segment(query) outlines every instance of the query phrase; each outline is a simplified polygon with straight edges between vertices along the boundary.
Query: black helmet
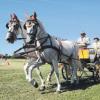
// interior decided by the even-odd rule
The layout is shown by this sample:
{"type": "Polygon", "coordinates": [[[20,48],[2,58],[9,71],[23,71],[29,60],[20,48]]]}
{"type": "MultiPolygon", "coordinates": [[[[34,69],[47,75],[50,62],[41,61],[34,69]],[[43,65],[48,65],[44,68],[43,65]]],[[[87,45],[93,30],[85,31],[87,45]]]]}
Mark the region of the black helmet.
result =
{"type": "Polygon", "coordinates": [[[80,34],[85,36],[86,34],[87,33],[83,32],[80,34]]]}
{"type": "Polygon", "coordinates": [[[98,40],[99,42],[99,38],[97,37],[95,37],[94,40],[98,40]]]}

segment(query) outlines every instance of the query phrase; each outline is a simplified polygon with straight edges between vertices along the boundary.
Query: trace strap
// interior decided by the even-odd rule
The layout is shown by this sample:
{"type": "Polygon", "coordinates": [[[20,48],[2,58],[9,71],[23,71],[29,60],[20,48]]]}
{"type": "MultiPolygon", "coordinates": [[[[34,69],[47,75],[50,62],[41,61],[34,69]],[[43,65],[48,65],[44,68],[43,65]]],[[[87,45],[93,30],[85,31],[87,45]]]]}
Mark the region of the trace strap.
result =
{"type": "Polygon", "coordinates": [[[14,55],[15,54],[21,50],[24,49],[29,48],[33,48],[34,47],[35,49],[35,45],[29,44],[27,44],[25,45],[18,49],[19,50],[14,51],[14,55]]]}

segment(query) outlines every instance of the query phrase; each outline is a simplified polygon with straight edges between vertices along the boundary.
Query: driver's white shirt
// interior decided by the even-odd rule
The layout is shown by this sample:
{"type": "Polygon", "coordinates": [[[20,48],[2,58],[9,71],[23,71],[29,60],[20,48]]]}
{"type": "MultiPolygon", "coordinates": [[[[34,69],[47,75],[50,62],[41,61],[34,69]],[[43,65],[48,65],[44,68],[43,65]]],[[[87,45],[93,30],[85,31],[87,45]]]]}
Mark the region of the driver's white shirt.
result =
{"type": "Polygon", "coordinates": [[[96,42],[95,41],[92,45],[92,47],[95,51],[98,57],[99,54],[100,56],[100,41],[96,42]]]}
{"type": "Polygon", "coordinates": [[[82,37],[84,38],[80,37],[77,42],[80,47],[83,47],[81,46],[86,47],[88,47],[86,46],[90,44],[90,39],[87,37],[82,37]]]}

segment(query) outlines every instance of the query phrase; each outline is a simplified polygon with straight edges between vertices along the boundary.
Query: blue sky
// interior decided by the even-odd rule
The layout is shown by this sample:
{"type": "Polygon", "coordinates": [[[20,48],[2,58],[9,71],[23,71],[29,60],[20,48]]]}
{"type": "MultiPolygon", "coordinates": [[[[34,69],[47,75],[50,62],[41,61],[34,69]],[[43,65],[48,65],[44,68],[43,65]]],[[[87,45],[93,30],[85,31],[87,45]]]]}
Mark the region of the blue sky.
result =
{"type": "Polygon", "coordinates": [[[20,41],[15,42],[17,43],[11,44],[7,43],[5,40],[5,36],[7,31],[5,25],[8,21],[11,13],[16,13],[16,14],[19,18],[20,19],[25,20],[25,14],[28,13],[29,15],[36,11],[39,19],[42,21],[47,32],[58,37],[75,41],[80,36],[80,32],[86,32],[91,39],[92,42],[94,36],[95,38],[96,36],[100,37],[100,0],[0,0],[0,53],[6,54],[5,53],[11,54],[17,49],[21,46],[22,46],[22,42],[20,41]]]}

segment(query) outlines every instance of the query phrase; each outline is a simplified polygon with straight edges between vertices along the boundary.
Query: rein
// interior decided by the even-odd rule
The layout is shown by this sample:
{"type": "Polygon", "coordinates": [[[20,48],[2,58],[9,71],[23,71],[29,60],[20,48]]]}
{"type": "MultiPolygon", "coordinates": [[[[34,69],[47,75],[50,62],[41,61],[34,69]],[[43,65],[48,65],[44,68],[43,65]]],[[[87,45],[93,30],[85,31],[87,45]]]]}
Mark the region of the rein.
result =
{"type": "Polygon", "coordinates": [[[15,51],[14,50],[14,54],[18,52],[23,49],[30,48],[36,47],[34,46],[36,45],[27,44],[29,45],[25,45],[15,51]]]}
{"type": "Polygon", "coordinates": [[[25,39],[27,38],[18,38],[15,40],[20,40],[25,39]]]}
{"type": "MultiPolygon", "coordinates": [[[[18,49],[19,50],[14,51],[14,54],[18,54],[16,53],[20,51],[23,49],[25,50],[27,48],[34,48],[34,50],[27,51],[18,53],[20,55],[28,54],[29,53],[37,51],[41,52],[45,49],[51,48],[57,51],[58,53],[58,59],[59,59],[61,55],[68,57],[69,59],[80,60],[78,59],[73,58],[70,56],[66,55],[61,51],[62,45],[60,41],[59,42],[60,45],[59,48],[56,47],[52,45],[52,41],[50,35],[47,36],[43,38],[37,39],[35,42],[36,42],[39,40],[46,39],[40,44],[41,45],[37,47],[36,48],[36,43],[35,44],[35,45],[31,44],[27,44],[18,49]],[[49,38],[50,40],[50,45],[43,46],[43,45],[49,38]]],[[[26,38],[19,38],[19,40],[24,39],[26,38]]]]}
{"type": "MultiPolygon", "coordinates": [[[[30,50],[30,51],[28,51],[28,52],[26,51],[26,52],[23,52],[18,54],[24,55],[23,54],[26,54],[38,50],[41,51],[41,49],[38,48],[41,48],[42,45],[47,41],[48,38],[51,36],[47,36],[47,37],[41,38],[35,41],[36,42],[39,40],[45,39],[41,45],[34,50],[30,50]],[[46,38],[46,39],[45,38],[46,38]]],[[[35,48],[36,47],[36,43],[35,43],[35,45],[32,45],[32,44],[27,44],[19,48],[19,49],[17,49],[16,51],[14,51],[14,54],[15,54],[23,49],[26,49],[26,48],[35,48]]],[[[18,40],[26,39],[26,38],[17,38],[18,40]]],[[[46,46],[50,48],[50,46],[46,46]]],[[[44,48],[46,48],[45,46],[44,48]]]]}
{"type": "MultiPolygon", "coordinates": [[[[16,54],[17,52],[18,52],[23,49],[25,50],[25,52],[17,53],[21,55],[27,54],[31,52],[35,52],[36,51],[42,52],[44,49],[52,48],[52,49],[56,50],[58,52],[58,59],[61,61],[60,57],[61,55],[68,57],[69,59],[79,60],[79,59],[72,58],[72,56],[69,56],[64,54],[61,49],[62,48],[62,45],[61,42],[59,41],[59,45],[60,45],[58,48],[56,46],[53,46],[52,40],[51,40],[51,36],[48,34],[48,36],[42,38],[39,38],[39,39],[35,39],[35,45],[33,45],[31,43],[28,44],[25,42],[25,45],[20,48],[13,53],[16,54]],[[43,42],[40,45],[40,46],[37,47],[37,44],[36,43],[37,43],[37,41],[39,41],[39,40],[43,40],[43,42]],[[44,45],[48,40],[49,39],[50,42],[50,45],[46,45],[44,46],[44,45]],[[34,50],[26,51],[25,49],[27,48],[34,48],[34,50]],[[44,40],[43,39],[44,39],[44,40]]],[[[18,40],[26,39],[26,38],[17,38],[18,40]]],[[[34,32],[37,33],[37,30],[34,32]]],[[[23,33],[23,30],[22,30],[22,33],[23,33]]],[[[36,25],[36,27],[38,26],[36,25]]],[[[22,29],[22,27],[21,28],[22,29]]],[[[36,36],[36,34],[35,35],[36,36]]]]}

